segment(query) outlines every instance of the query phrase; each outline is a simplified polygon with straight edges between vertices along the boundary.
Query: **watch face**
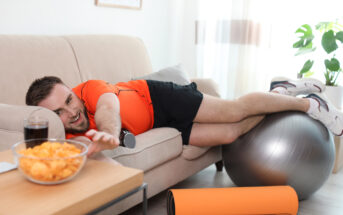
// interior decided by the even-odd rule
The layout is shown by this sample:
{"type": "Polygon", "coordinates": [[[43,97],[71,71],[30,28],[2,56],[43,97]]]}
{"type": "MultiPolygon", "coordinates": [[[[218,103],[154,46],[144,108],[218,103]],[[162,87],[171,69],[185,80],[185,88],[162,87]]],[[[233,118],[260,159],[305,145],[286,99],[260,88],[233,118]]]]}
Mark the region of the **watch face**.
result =
{"type": "Polygon", "coordinates": [[[136,144],[135,137],[132,133],[128,133],[124,135],[123,141],[122,141],[124,146],[128,148],[134,148],[136,144]]]}
{"type": "Polygon", "coordinates": [[[120,146],[123,146],[129,148],[134,148],[136,144],[135,137],[132,133],[127,130],[122,130],[120,134],[120,138],[119,136],[120,142],[120,146]]]}

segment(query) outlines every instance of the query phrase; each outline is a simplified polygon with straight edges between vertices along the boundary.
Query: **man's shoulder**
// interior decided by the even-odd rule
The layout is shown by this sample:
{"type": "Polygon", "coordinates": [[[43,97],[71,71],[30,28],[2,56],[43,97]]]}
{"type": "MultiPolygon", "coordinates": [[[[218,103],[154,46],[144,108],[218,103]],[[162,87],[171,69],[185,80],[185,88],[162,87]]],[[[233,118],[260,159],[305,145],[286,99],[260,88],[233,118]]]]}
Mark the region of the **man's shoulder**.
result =
{"type": "Polygon", "coordinates": [[[102,80],[88,80],[86,81],[81,83],[74,87],[73,89],[80,89],[80,90],[86,87],[95,87],[103,85],[107,85],[108,83],[106,81],[102,80]]]}
{"type": "Polygon", "coordinates": [[[109,84],[109,83],[103,80],[89,80],[87,81],[82,83],[82,84],[87,85],[96,86],[101,85],[105,85],[109,84]]]}

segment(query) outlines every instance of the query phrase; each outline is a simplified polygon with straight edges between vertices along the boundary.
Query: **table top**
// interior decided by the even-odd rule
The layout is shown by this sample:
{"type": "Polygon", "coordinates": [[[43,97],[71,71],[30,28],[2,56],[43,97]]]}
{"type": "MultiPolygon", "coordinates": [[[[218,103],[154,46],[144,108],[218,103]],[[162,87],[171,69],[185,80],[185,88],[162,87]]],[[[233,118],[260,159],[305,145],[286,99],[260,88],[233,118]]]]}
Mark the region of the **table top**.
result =
{"type": "MultiPolygon", "coordinates": [[[[93,210],[133,189],[143,184],[143,171],[100,161],[88,159],[85,165],[79,174],[75,178],[68,182],[57,185],[41,185],[28,181],[18,170],[14,170],[0,174],[0,188],[1,192],[0,203],[0,214],[24,214],[28,215],[33,214],[84,214],[93,210]]],[[[12,152],[11,154],[11,150],[0,152],[0,161],[13,162],[12,152]]]]}

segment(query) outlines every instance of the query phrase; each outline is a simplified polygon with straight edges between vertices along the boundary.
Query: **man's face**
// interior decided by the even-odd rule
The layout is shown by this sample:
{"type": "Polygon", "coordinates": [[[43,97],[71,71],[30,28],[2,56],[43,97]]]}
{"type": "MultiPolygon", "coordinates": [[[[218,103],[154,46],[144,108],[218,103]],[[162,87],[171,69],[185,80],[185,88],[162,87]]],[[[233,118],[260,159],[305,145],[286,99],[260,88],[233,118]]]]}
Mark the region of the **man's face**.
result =
{"type": "Polygon", "coordinates": [[[51,92],[45,99],[38,103],[38,105],[49,109],[53,111],[58,114],[62,121],[64,126],[67,133],[82,133],[88,130],[89,124],[88,118],[86,114],[86,109],[82,102],[73,92],[73,91],[66,86],[62,84],[56,84],[53,88],[51,92]]]}

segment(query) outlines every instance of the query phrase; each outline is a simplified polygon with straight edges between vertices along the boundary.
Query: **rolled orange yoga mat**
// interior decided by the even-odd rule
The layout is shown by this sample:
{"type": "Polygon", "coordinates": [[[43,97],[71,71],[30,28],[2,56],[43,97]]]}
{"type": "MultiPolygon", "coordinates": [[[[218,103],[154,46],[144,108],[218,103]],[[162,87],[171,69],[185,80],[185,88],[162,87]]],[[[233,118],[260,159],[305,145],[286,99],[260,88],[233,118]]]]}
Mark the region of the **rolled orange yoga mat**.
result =
{"type": "Polygon", "coordinates": [[[296,215],[298,210],[298,198],[294,189],[289,186],[266,186],[262,187],[242,187],[220,188],[181,189],[172,189],[167,192],[167,207],[168,215],[187,215],[191,214],[202,215],[228,215],[233,214],[237,215],[242,214],[246,215],[249,214],[283,214],[296,215]]]}

